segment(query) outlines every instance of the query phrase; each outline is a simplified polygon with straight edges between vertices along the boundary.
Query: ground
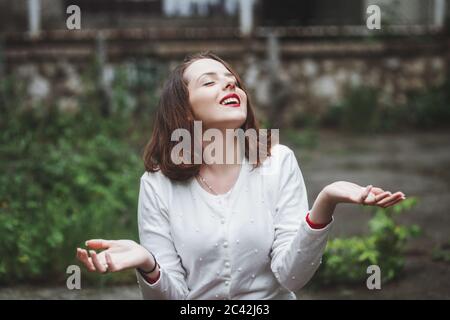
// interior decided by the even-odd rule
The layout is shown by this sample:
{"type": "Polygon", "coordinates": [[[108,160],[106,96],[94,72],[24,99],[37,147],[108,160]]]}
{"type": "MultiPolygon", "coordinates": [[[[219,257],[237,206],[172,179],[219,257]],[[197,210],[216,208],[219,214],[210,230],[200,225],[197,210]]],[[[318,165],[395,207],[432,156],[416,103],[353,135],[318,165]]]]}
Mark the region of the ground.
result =
{"type": "MultiPolygon", "coordinates": [[[[327,183],[340,180],[350,181],[364,186],[370,184],[391,191],[402,191],[408,196],[417,197],[419,201],[417,206],[400,218],[404,224],[418,224],[422,230],[422,235],[410,243],[408,247],[405,270],[397,280],[382,286],[381,290],[372,291],[367,289],[364,282],[359,286],[340,288],[328,288],[319,292],[307,291],[299,294],[300,298],[351,298],[374,299],[450,299],[450,264],[431,260],[431,253],[434,248],[450,241],[450,197],[448,197],[450,188],[450,133],[416,133],[362,136],[354,136],[336,135],[331,132],[323,132],[320,136],[318,148],[312,151],[297,149],[296,151],[309,193],[310,207],[318,193],[327,183]]],[[[358,206],[347,204],[339,204],[335,212],[335,223],[331,237],[362,234],[367,231],[367,222],[370,217],[358,206]]]]}
{"type": "MultiPolygon", "coordinates": [[[[310,150],[303,148],[294,148],[306,183],[310,207],[321,189],[331,182],[341,180],[350,181],[364,186],[370,184],[391,191],[403,191],[407,196],[413,196],[419,199],[418,205],[400,219],[403,223],[420,225],[423,235],[409,243],[405,269],[398,279],[382,286],[381,290],[368,290],[363,282],[360,286],[326,288],[316,291],[305,289],[298,293],[299,299],[328,299],[332,298],[353,299],[450,299],[450,263],[432,260],[431,253],[434,248],[450,241],[450,195],[450,132],[388,134],[363,136],[359,135],[344,135],[333,132],[320,132],[317,148],[310,150]]],[[[43,288],[20,286],[12,288],[0,288],[0,299],[22,298],[27,299],[141,299],[137,285],[133,285],[99,289],[85,287],[81,290],[68,291],[64,286],[43,288]]],[[[336,207],[334,228],[330,237],[364,234],[367,230],[368,214],[364,213],[358,205],[341,204],[336,207]]]]}

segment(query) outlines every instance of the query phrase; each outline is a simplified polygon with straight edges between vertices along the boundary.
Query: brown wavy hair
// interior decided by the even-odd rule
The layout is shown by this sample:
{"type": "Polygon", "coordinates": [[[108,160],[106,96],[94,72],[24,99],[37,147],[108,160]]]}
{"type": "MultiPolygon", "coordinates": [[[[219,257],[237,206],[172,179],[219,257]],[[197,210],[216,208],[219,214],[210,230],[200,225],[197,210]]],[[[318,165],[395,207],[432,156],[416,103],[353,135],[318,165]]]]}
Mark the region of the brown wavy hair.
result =
{"type": "MultiPolygon", "coordinates": [[[[187,180],[197,175],[200,169],[201,164],[194,164],[194,156],[192,151],[191,164],[175,164],[171,159],[171,150],[179,141],[171,141],[172,132],[177,129],[183,128],[189,131],[193,140],[194,134],[194,115],[189,100],[189,93],[187,85],[187,81],[184,77],[184,72],[189,65],[200,59],[212,59],[221,63],[234,75],[237,80],[237,86],[243,90],[247,96],[247,117],[244,123],[241,127],[244,131],[248,129],[254,129],[259,133],[259,125],[255,116],[250,98],[238,74],[223,60],[212,52],[208,51],[203,53],[187,56],[171,73],[162,90],[154,120],[153,130],[152,135],[144,151],[144,163],[146,171],[151,172],[160,171],[167,177],[173,180],[180,181],[187,180]]],[[[271,139],[270,133],[267,136],[267,142],[264,146],[267,153],[260,155],[260,151],[256,149],[257,161],[254,167],[260,166],[262,161],[270,155],[271,139]]],[[[245,156],[248,160],[249,154],[249,149],[253,147],[249,142],[249,138],[245,137],[245,156]]],[[[258,149],[263,146],[258,133],[256,146],[258,149]]],[[[192,140],[190,146],[194,145],[192,140]]]]}

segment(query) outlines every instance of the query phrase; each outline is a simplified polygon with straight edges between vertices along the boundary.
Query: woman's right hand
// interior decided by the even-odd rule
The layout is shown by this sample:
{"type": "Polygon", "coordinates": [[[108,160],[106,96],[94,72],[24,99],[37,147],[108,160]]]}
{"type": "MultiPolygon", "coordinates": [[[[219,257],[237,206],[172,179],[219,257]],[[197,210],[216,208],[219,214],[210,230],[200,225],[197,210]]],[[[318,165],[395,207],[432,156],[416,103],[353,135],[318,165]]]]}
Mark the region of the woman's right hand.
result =
{"type": "Polygon", "coordinates": [[[88,248],[95,249],[89,251],[90,257],[86,249],[77,248],[77,258],[84,263],[88,270],[94,272],[106,273],[107,271],[111,272],[115,272],[131,268],[140,268],[144,270],[152,270],[156,263],[153,257],[145,248],[134,241],[130,240],[112,240],[94,239],[86,241],[86,245],[88,248]],[[94,250],[104,250],[98,253],[94,250]]]}

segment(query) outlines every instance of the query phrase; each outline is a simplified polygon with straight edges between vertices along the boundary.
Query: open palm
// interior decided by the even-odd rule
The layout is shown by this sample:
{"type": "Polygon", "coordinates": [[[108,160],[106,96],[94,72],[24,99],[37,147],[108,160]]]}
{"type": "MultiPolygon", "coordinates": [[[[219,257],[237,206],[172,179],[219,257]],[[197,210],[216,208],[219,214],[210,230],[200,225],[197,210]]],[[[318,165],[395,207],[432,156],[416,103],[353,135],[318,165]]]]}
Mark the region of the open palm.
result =
{"type": "Polygon", "coordinates": [[[351,203],[367,205],[378,206],[385,208],[396,204],[407,198],[404,193],[400,191],[393,193],[389,191],[385,191],[381,188],[370,185],[363,187],[351,182],[343,181],[337,181],[327,186],[326,189],[328,196],[336,203],[351,203]]]}
{"type": "Polygon", "coordinates": [[[143,265],[149,260],[150,254],[146,249],[134,241],[130,240],[112,240],[95,239],[86,241],[86,245],[88,248],[95,249],[89,251],[90,257],[86,249],[77,248],[77,258],[84,263],[88,270],[93,272],[97,271],[101,273],[104,273],[108,271],[115,272],[130,268],[135,268],[143,265]],[[98,253],[94,250],[104,250],[98,253]]]}

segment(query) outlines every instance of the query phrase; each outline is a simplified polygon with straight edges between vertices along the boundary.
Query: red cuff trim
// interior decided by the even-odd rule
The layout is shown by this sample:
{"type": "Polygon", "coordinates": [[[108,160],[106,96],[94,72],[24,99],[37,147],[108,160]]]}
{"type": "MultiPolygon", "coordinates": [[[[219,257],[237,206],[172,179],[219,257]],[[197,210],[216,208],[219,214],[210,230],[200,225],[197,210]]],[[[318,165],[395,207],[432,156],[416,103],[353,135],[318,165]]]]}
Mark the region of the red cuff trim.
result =
{"type": "Polygon", "coordinates": [[[158,274],[156,278],[154,279],[149,278],[151,277],[145,276],[144,277],[145,279],[148,283],[153,284],[157,282],[159,280],[160,276],[160,272],[158,269],[158,274]]]}
{"type": "MultiPolygon", "coordinates": [[[[145,280],[147,283],[152,284],[156,283],[159,280],[160,276],[160,269],[158,269],[158,273],[156,277],[154,278],[148,277],[150,276],[141,270],[142,269],[137,268],[137,270],[145,280]]],[[[159,267],[159,264],[156,265],[159,267]]]]}
{"type": "Polygon", "coordinates": [[[321,229],[325,227],[329,224],[329,222],[327,223],[319,224],[311,222],[311,220],[309,218],[309,211],[306,216],[306,221],[311,228],[316,229],[321,229]]]}

